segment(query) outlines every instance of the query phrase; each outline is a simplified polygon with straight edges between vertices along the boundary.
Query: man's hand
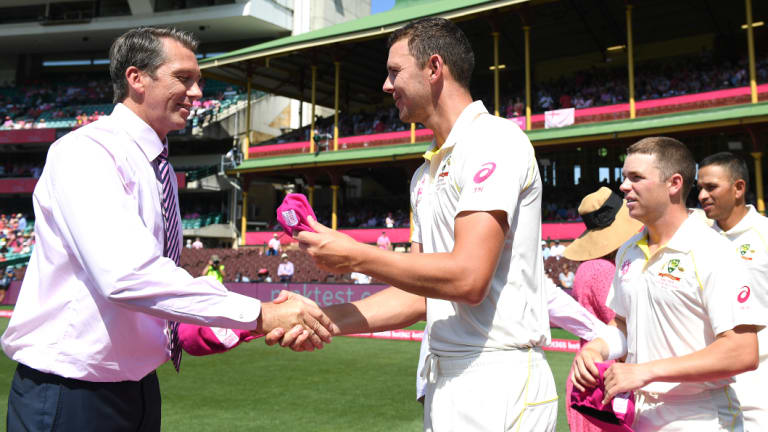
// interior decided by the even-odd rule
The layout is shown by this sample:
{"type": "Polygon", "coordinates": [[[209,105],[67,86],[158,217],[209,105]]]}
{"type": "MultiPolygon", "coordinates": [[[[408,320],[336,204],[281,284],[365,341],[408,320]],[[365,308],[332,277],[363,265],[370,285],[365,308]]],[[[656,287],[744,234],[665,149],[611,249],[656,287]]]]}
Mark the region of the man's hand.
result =
{"type": "Polygon", "coordinates": [[[640,364],[614,363],[605,371],[604,376],[605,395],[603,402],[604,405],[611,401],[617,394],[635,390],[649,384],[653,379],[648,366],[648,363],[640,364]]]}
{"type": "Polygon", "coordinates": [[[584,346],[581,351],[576,354],[573,364],[573,372],[571,378],[575,388],[583,392],[587,388],[592,388],[596,386],[599,375],[599,371],[595,363],[604,361],[603,357],[597,348],[591,347],[591,343],[584,346]]]}
{"type": "Polygon", "coordinates": [[[320,309],[314,302],[304,297],[289,291],[282,291],[274,303],[262,303],[262,309],[256,332],[267,335],[266,342],[270,345],[287,336],[291,337],[294,344],[290,346],[298,350],[310,350],[323,348],[323,342],[327,343],[331,342],[331,335],[340,332],[338,328],[320,309]],[[305,349],[297,349],[301,346],[305,349]]]}
{"type": "Polygon", "coordinates": [[[350,237],[342,233],[333,230],[317,222],[311,216],[307,218],[309,225],[317,232],[304,231],[300,232],[296,237],[299,241],[302,248],[306,250],[313,259],[316,265],[320,268],[327,271],[337,273],[345,273],[354,271],[353,267],[356,257],[355,248],[360,244],[350,237]]]}

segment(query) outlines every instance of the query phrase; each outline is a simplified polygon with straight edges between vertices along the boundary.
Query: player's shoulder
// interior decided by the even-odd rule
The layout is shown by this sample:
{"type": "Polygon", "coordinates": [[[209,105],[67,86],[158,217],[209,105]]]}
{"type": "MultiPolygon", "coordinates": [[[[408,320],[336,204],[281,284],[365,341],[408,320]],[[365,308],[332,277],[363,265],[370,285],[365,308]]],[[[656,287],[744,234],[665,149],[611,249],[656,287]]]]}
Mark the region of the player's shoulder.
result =
{"type": "Polygon", "coordinates": [[[697,271],[701,273],[707,273],[723,267],[731,266],[737,258],[733,251],[733,246],[730,240],[702,221],[691,221],[695,222],[688,233],[690,244],[690,252],[694,259],[697,271]]]}
{"type": "Polygon", "coordinates": [[[638,245],[646,235],[645,229],[642,230],[631,237],[621,245],[617,251],[616,258],[616,262],[618,263],[627,257],[628,253],[633,252],[641,252],[638,245]]]}
{"type": "Polygon", "coordinates": [[[473,134],[486,138],[491,142],[499,142],[503,143],[518,142],[525,143],[530,145],[530,141],[528,137],[515,122],[505,118],[489,114],[479,116],[474,125],[473,134]]]}

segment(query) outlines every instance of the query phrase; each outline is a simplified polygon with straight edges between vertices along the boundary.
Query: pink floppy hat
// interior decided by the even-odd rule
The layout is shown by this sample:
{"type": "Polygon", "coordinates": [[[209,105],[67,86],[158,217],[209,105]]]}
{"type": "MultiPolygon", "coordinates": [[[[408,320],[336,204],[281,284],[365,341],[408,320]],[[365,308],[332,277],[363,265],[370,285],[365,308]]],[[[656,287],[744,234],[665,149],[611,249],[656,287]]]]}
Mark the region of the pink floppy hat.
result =
{"type": "Polygon", "coordinates": [[[282,203],[277,209],[277,219],[286,234],[292,236],[296,233],[303,231],[307,231],[316,232],[308,225],[307,217],[310,216],[316,220],[315,214],[308,202],[306,198],[303,194],[292,193],[286,195],[282,203]]]}
{"type": "Polygon", "coordinates": [[[604,373],[611,364],[596,362],[595,364],[599,371],[598,385],[582,392],[574,388],[571,394],[570,407],[579,412],[590,422],[608,432],[634,432],[631,426],[634,420],[635,414],[634,394],[630,392],[617,395],[606,405],[602,404],[605,390],[604,383],[604,373]]]}

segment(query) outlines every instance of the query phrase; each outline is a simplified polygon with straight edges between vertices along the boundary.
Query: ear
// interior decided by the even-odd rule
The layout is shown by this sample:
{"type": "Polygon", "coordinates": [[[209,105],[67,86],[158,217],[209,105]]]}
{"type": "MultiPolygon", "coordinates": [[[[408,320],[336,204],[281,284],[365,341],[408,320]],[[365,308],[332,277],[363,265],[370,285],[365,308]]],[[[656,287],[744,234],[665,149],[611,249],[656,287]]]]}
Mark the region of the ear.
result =
{"type": "Polygon", "coordinates": [[[746,190],[746,182],[742,179],[737,179],[733,184],[734,192],[734,196],[737,200],[742,199],[745,197],[747,191],[746,190]]]}
{"type": "MultiPolygon", "coordinates": [[[[678,194],[682,194],[683,186],[683,179],[681,174],[675,173],[667,180],[669,191],[670,197],[678,194]]],[[[684,202],[688,197],[680,197],[684,202]]]]}
{"type": "Polygon", "coordinates": [[[429,72],[429,77],[430,83],[434,83],[443,78],[444,68],[444,63],[442,57],[438,54],[433,54],[428,60],[426,66],[429,72]]]}
{"type": "Polygon", "coordinates": [[[129,66],[125,72],[125,76],[129,89],[141,95],[143,95],[145,91],[145,82],[146,74],[135,66],[129,66]]]}

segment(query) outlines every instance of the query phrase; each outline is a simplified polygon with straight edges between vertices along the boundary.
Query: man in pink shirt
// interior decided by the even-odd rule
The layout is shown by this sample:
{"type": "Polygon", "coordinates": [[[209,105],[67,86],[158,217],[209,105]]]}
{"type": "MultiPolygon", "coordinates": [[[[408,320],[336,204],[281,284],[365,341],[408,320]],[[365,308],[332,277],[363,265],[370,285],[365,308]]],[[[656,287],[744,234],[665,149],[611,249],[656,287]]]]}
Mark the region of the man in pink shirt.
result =
{"type": "Polygon", "coordinates": [[[160,431],[160,392],[155,369],[173,357],[175,367],[179,365],[179,325],[242,329],[265,334],[279,327],[291,334],[299,333],[317,348],[329,340],[333,325],[314,303],[291,293],[282,304],[268,303],[230,292],[214,278],[194,278],[177,264],[182,237],[175,176],[168,160],[168,132],[184,128],[193,102],[202,96],[198,83],[201,76],[195,55],[197,41],[191,33],[170,29],[144,27],[128,31],[115,41],[110,51],[110,68],[116,105],[112,114],[73,131],[51,145],[44,170],[33,194],[37,240],[11,321],[1,340],[4,352],[18,364],[9,398],[7,424],[8,430],[160,431]]]}

